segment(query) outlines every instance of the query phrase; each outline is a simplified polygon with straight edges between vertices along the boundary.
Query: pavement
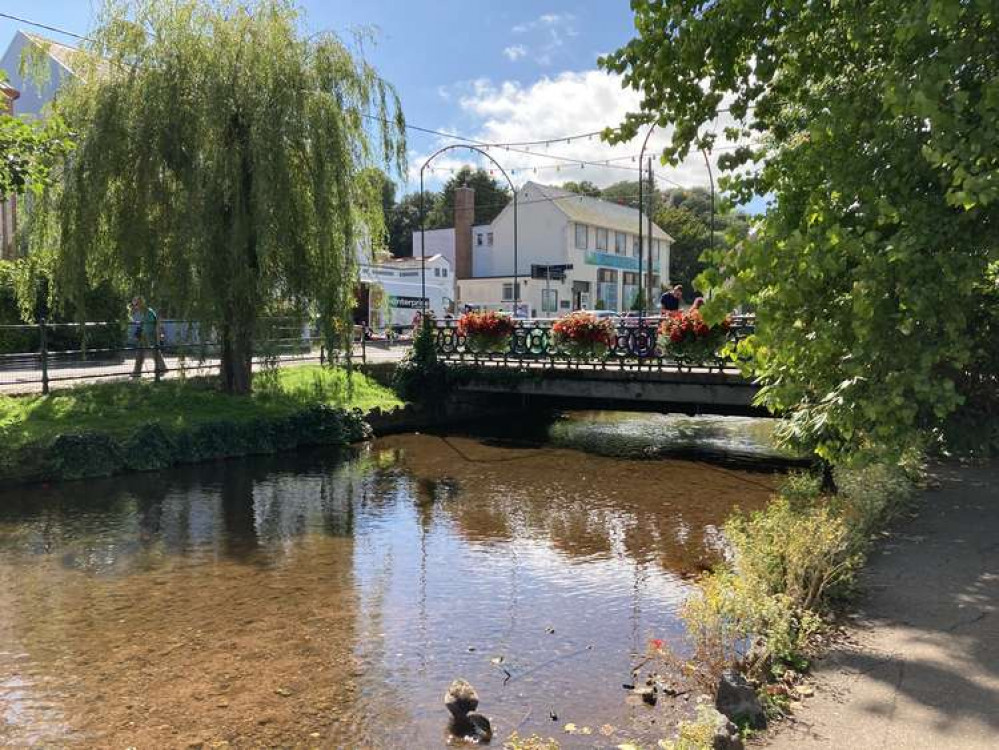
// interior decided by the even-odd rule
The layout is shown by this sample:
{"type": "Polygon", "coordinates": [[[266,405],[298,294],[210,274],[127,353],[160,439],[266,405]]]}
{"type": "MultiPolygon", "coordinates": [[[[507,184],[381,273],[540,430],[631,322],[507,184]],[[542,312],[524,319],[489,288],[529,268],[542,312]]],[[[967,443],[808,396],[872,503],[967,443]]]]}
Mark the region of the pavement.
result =
{"type": "Polygon", "coordinates": [[[993,750],[999,747],[999,462],[985,467],[947,467],[934,472],[940,487],[924,492],[916,519],[900,524],[870,560],[862,582],[865,592],[845,643],[835,646],[816,668],[815,695],[796,711],[794,719],[765,744],[772,750],[816,750],[820,749],[993,750]]]}
{"type": "MultiPolygon", "coordinates": [[[[52,390],[88,383],[129,379],[134,366],[134,357],[130,354],[117,361],[85,363],[77,362],[62,363],[55,361],[50,364],[48,373],[52,390]]],[[[13,366],[0,368],[0,394],[24,394],[40,392],[42,388],[42,374],[39,366],[32,364],[23,367],[13,366]]],[[[355,362],[364,361],[370,363],[400,361],[409,350],[409,342],[390,345],[384,342],[367,342],[362,351],[361,344],[355,344],[353,354],[355,362]]],[[[217,374],[220,360],[213,357],[200,361],[192,358],[182,359],[172,356],[164,356],[168,371],[164,376],[169,379],[183,376],[190,377],[217,374]]],[[[309,353],[277,357],[279,366],[286,367],[320,362],[319,351],[316,349],[309,353]]],[[[152,357],[147,357],[143,373],[145,379],[154,379],[154,363],[152,357]]],[[[255,360],[254,371],[264,366],[255,360]]]]}

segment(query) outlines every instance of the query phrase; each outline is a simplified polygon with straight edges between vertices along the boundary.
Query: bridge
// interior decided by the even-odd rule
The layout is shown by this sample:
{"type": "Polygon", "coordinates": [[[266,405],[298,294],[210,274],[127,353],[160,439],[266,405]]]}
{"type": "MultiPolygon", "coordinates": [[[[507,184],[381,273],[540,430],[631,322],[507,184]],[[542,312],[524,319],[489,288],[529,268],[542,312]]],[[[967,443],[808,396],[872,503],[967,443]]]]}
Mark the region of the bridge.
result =
{"type": "MultiPolygon", "coordinates": [[[[460,372],[458,390],[469,393],[516,394],[531,402],[561,408],[670,412],[701,414],[771,416],[753,403],[760,386],[746,379],[732,363],[715,355],[693,359],[670,354],[659,343],[660,317],[626,317],[613,319],[616,336],[603,356],[575,357],[556,342],[552,319],[516,319],[510,341],[498,351],[475,352],[471,348],[454,320],[435,321],[435,347],[438,359],[460,372]]],[[[753,317],[735,317],[726,335],[729,341],[737,341],[753,331],[753,317]]]]}

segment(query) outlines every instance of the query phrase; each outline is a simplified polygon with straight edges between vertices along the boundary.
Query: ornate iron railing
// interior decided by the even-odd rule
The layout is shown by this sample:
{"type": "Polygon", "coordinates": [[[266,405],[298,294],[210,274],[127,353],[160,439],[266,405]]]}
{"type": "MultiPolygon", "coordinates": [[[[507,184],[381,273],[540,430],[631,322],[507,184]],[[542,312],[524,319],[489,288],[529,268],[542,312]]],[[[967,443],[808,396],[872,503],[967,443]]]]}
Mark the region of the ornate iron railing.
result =
{"type": "MultiPolygon", "coordinates": [[[[657,316],[644,318],[630,317],[613,318],[616,335],[612,345],[604,356],[597,358],[583,358],[570,354],[557,344],[552,329],[555,319],[516,319],[509,343],[502,351],[474,352],[468,347],[465,336],[459,333],[458,320],[435,320],[435,346],[438,357],[447,362],[568,367],[575,368],[689,370],[695,368],[721,370],[735,368],[732,362],[717,355],[708,359],[690,359],[667,352],[660,346],[659,331],[663,319],[657,316]]],[[[735,342],[753,332],[755,320],[753,316],[733,316],[725,340],[735,342]]]]}

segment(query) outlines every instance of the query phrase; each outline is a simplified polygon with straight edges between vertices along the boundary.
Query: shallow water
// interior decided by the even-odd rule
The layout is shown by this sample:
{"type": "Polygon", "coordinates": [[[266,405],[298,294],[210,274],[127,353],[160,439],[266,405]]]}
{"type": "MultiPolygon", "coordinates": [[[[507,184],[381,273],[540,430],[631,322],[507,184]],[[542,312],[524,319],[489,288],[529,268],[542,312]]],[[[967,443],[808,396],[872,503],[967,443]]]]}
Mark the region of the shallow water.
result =
{"type": "MultiPolygon", "coordinates": [[[[445,746],[444,689],[456,675],[471,680],[496,728],[495,747],[513,730],[557,736],[565,747],[615,747],[627,738],[654,739],[667,735],[671,709],[627,701],[622,684],[651,637],[679,643],[678,607],[689,589],[689,577],[719,559],[720,526],[735,504],[750,510],[764,503],[775,476],[698,462],[649,457],[650,451],[594,453],[583,435],[606,447],[608,429],[624,443],[665,448],[672,433],[660,418],[582,414],[554,426],[546,443],[458,436],[404,435],[381,439],[345,454],[322,452],[241,460],[108,480],[0,493],[0,745],[106,747],[269,746],[434,748],[445,746]],[[561,729],[568,722],[592,728],[592,735],[566,735],[561,729]]],[[[745,438],[738,451],[767,453],[766,437],[745,438]]]]}

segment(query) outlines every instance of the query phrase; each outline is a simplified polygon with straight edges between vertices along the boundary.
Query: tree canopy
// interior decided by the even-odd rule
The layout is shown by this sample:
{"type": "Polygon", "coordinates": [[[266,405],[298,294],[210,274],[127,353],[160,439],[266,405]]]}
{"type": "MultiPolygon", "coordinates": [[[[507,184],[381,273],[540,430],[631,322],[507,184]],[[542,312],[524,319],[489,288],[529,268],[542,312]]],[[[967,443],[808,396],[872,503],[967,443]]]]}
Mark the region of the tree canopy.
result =
{"type": "Polygon", "coordinates": [[[88,44],[90,66],[64,85],[55,107],[79,137],[79,148],[65,163],[59,192],[40,206],[59,231],[54,265],[58,285],[77,294],[105,279],[217,331],[221,346],[223,387],[240,393],[250,389],[252,345],[262,317],[278,307],[317,316],[329,344],[341,343],[349,328],[358,250],[384,233],[382,183],[362,177],[370,166],[392,164],[401,169],[405,152],[403,115],[394,92],[358,54],[330,32],[304,37],[294,5],[285,0],[135,0],[111,3],[88,44]]]}
{"type": "Polygon", "coordinates": [[[823,3],[800,0],[720,0],[716,2],[666,3],[638,0],[632,3],[638,35],[624,47],[601,59],[601,66],[624,75],[624,84],[641,92],[641,108],[605,137],[613,141],[630,140],[647,122],[674,129],[663,158],[676,162],[694,149],[714,145],[719,111],[725,109],[738,125],[728,133],[749,143],[720,157],[728,193],[741,203],[756,195],[773,195],[773,202],[751,237],[715,260],[718,269],[707,276],[720,292],[709,315],[741,302],[757,309],[757,334],[742,345],[763,385],[761,403],[786,414],[784,435],[834,460],[868,446],[900,451],[937,427],[974,394],[961,391],[980,349],[998,346],[973,324],[986,301],[989,263],[997,258],[999,195],[999,6],[989,0],[911,2],[907,0],[823,3]]]}

